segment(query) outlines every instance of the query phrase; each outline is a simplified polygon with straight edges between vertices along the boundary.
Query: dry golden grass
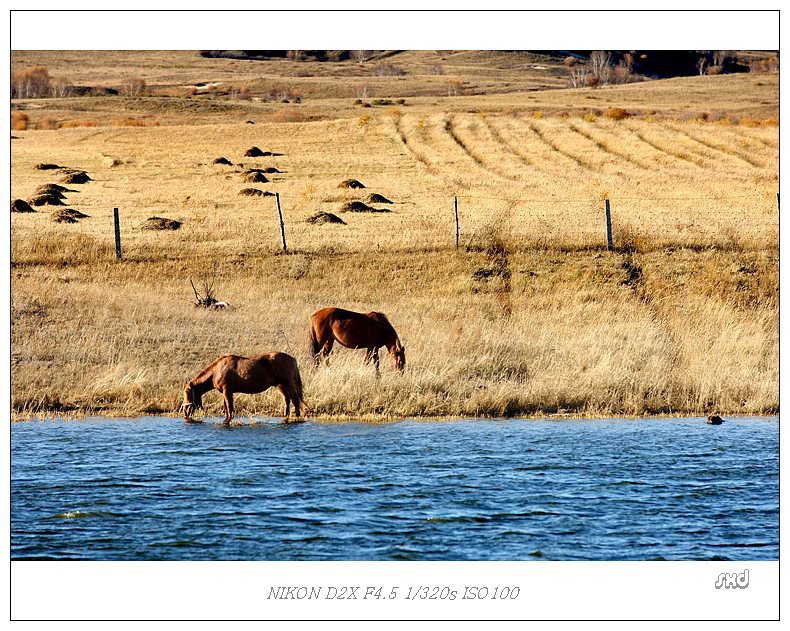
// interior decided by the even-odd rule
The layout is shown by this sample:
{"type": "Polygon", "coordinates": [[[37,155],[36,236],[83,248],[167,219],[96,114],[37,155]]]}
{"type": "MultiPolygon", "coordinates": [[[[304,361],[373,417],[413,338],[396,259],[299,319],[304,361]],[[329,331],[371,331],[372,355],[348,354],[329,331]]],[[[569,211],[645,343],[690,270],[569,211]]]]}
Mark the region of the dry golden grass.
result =
{"type": "MultiPolygon", "coordinates": [[[[300,362],[311,412],[321,416],[378,418],[538,414],[769,413],[778,411],[778,135],[776,126],[745,126],[685,115],[705,103],[706,111],[771,113],[757,101],[778,98],[771,76],[705,77],[608,88],[427,100],[406,106],[360,109],[330,98],[310,106],[318,121],[242,123],[191,124],[212,116],[227,122],[227,113],[181,113],[183,125],[79,128],[24,132],[12,145],[12,198],[29,198],[37,187],[60,176],[32,168],[44,161],[86,170],[94,180],[67,194],[68,205],[91,216],[73,225],[53,225],[46,211],[12,216],[12,404],[15,415],[177,413],[182,384],[221,353],[292,352],[300,362]],[[309,314],[328,305],[386,312],[407,345],[407,372],[400,376],[385,362],[379,382],[357,352],[337,348],[330,369],[312,370],[306,348],[309,314]],[[274,197],[241,197],[243,168],[272,166],[279,169],[262,188],[280,193],[289,253],[282,255],[274,197]],[[365,198],[373,192],[391,199],[390,214],[342,214],[348,225],[316,225],[305,221],[318,211],[338,213],[345,202],[365,198]],[[190,281],[211,273],[216,264],[216,296],[231,303],[231,310],[208,312],[193,308],[190,281]],[[141,230],[144,221],[155,214],[184,222],[180,230],[166,233],[141,230]],[[619,120],[590,115],[587,94],[597,97],[602,113],[611,107],[643,114],[619,120]],[[114,262],[112,207],[121,208],[124,261],[114,262]],[[606,252],[603,199],[611,199],[616,252],[606,252]],[[453,195],[459,196],[462,248],[454,250],[453,195]],[[242,156],[253,145],[283,155],[253,159],[242,156]],[[365,190],[338,189],[348,177],[364,182],[365,190]],[[533,116],[532,94],[550,116],[533,116]],[[233,167],[210,164],[220,154],[235,163],[233,167]],[[646,117],[650,105],[663,114],[646,117]]],[[[277,413],[281,401],[272,393],[238,399],[239,414],[277,413]]],[[[134,101],[108,99],[108,112],[134,101]]],[[[139,118],[133,108],[111,117],[139,118]]]]}

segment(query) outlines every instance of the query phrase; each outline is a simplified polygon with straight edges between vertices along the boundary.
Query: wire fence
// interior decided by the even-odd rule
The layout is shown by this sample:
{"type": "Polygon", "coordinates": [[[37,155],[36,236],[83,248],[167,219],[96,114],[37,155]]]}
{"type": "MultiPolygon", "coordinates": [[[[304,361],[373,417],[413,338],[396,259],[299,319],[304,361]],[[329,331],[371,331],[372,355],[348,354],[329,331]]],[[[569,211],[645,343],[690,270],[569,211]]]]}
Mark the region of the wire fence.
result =
{"type": "MultiPolygon", "coordinates": [[[[779,193],[673,197],[611,196],[523,198],[518,196],[475,193],[422,192],[393,205],[396,215],[400,206],[408,203],[419,210],[408,214],[408,228],[401,222],[393,223],[391,229],[381,223],[376,224],[377,236],[384,237],[387,230],[392,230],[390,243],[409,244],[423,248],[474,247],[489,238],[494,230],[516,244],[550,247],[604,247],[609,250],[679,246],[683,247],[716,246],[767,247],[778,243],[779,211],[779,193]]],[[[295,222],[282,215],[281,196],[276,194],[272,224],[277,226],[277,246],[287,253],[286,232],[306,222],[295,222]]],[[[116,259],[121,260],[121,241],[118,213],[115,208],[114,221],[116,259]]],[[[305,251],[297,239],[294,250],[305,251]]],[[[310,243],[314,246],[321,243],[311,238],[310,243]]]]}

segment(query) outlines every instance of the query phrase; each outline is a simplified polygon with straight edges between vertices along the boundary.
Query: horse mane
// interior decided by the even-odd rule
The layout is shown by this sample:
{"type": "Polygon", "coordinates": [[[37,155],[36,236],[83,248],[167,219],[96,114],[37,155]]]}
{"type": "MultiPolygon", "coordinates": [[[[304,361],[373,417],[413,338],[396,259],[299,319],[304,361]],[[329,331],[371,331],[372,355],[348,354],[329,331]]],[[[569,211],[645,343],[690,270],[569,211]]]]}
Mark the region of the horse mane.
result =
{"type": "Polygon", "coordinates": [[[195,386],[199,386],[204,384],[212,378],[217,364],[224,359],[228,355],[223,355],[204,369],[189,382],[190,385],[195,386]]]}
{"type": "Polygon", "coordinates": [[[381,312],[372,312],[376,314],[376,319],[379,321],[382,328],[381,332],[384,337],[389,338],[391,337],[393,343],[400,343],[400,341],[397,333],[385,314],[381,312]]]}

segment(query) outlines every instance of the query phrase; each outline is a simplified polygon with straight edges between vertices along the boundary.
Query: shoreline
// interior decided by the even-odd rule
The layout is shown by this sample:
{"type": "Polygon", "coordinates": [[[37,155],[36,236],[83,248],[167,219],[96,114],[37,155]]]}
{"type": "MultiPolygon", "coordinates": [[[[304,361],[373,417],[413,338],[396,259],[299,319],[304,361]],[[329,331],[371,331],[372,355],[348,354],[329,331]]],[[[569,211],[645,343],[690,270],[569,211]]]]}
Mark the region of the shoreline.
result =
{"type": "MultiPolygon", "coordinates": [[[[530,420],[654,420],[685,418],[706,418],[708,413],[695,412],[679,413],[668,414],[621,415],[603,414],[532,414],[520,416],[406,416],[402,417],[363,415],[328,415],[306,416],[298,420],[293,417],[288,422],[292,424],[310,422],[324,424],[362,423],[369,424],[387,424],[408,421],[424,422],[491,421],[530,420]]],[[[157,418],[179,420],[186,423],[182,416],[173,414],[156,414],[129,416],[110,413],[106,415],[90,414],[57,414],[38,416],[33,415],[21,417],[12,414],[11,423],[59,421],[113,420],[115,419],[136,420],[157,418]]],[[[284,419],[280,416],[250,415],[244,415],[233,418],[231,425],[255,424],[279,419],[282,424],[284,419]]],[[[718,412],[725,420],[751,418],[779,418],[780,411],[769,413],[736,413],[732,414],[718,412]]],[[[192,422],[196,424],[205,423],[221,424],[214,419],[221,419],[222,415],[211,415],[192,422]]]]}

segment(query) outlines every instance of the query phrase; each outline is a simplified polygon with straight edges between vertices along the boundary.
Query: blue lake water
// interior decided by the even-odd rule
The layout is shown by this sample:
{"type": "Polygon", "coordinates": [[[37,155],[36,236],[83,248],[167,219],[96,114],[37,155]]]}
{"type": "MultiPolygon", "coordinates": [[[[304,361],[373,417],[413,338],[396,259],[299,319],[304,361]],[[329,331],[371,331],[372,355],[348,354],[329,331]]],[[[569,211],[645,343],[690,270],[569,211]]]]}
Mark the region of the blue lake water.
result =
{"type": "Polygon", "coordinates": [[[710,426],[702,419],[533,420],[319,424],[311,423],[284,425],[269,419],[227,428],[212,420],[189,425],[172,418],[31,421],[12,424],[11,551],[12,559],[195,560],[778,560],[778,417],[729,419],[721,426],[710,426]]]}

